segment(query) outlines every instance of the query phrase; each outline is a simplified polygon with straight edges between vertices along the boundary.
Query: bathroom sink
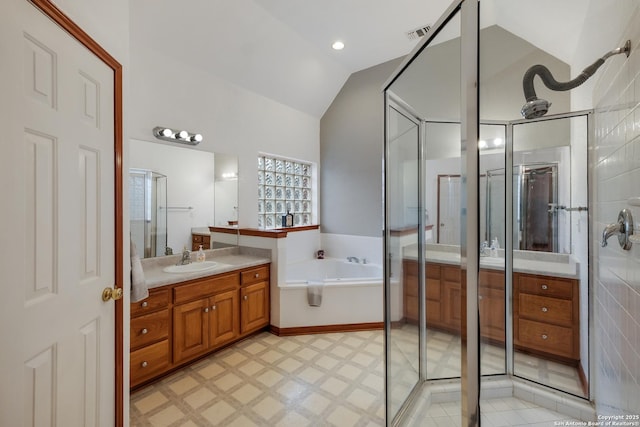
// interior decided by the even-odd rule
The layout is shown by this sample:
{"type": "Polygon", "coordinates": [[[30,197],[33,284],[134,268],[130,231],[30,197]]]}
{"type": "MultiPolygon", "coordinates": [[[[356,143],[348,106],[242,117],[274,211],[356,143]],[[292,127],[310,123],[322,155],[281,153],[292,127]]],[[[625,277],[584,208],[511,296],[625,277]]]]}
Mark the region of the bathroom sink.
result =
{"type": "Polygon", "coordinates": [[[202,262],[194,262],[189,264],[181,265],[175,265],[169,266],[164,268],[163,271],[169,273],[191,273],[200,272],[215,268],[219,263],[212,261],[204,261],[202,262]]]}

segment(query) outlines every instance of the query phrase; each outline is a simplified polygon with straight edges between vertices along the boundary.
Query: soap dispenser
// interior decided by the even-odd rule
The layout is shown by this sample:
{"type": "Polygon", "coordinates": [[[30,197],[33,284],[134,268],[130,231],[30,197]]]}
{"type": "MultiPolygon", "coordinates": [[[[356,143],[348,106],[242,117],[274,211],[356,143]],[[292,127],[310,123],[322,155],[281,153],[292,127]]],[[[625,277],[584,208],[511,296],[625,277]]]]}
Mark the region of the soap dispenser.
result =
{"type": "Polygon", "coordinates": [[[203,249],[203,245],[199,245],[199,249],[197,253],[197,262],[204,262],[206,258],[206,256],[203,249]]]}
{"type": "Polygon", "coordinates": [[[497,237],[495,237],[492,241],[490,248],[490,256],[493,257],[498,257],[498,250],[500,246],[497,237]]]}

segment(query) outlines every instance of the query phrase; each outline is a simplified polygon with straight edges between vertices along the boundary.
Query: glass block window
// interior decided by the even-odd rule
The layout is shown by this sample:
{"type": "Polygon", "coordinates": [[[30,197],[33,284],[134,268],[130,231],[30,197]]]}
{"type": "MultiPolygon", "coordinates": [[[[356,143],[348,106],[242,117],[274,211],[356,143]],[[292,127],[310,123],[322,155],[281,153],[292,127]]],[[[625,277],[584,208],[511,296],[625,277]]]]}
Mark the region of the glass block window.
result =
{"type": "Polygon", "coordinates": [[[258,227],[268,229],[278,228],[282,227],[282,216],[288,213],[293,214],[293,226],[311,225],[312,217],[312,164],[280,158],[268,155],[258,155],[258,227]]]}

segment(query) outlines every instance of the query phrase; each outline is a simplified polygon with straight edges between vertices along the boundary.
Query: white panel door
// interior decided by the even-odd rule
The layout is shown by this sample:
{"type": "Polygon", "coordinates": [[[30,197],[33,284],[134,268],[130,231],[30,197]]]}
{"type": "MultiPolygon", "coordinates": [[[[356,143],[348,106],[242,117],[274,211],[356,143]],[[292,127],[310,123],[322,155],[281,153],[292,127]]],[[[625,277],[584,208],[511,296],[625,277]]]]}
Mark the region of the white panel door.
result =
{"type": "Polygon", "coordinates": [[[114,245],[114,75],[110,68],[25,0],[1,0],[0,5],[0,105],[0,181],[2,200],[0,225],[2,248],[0,259],[1,272],[0,325],[1,354],[0,367],[0,426],[114,426],[114,301],[103,302],[100,295],[105,287],[113,287],[115,280],[114,245]]]}

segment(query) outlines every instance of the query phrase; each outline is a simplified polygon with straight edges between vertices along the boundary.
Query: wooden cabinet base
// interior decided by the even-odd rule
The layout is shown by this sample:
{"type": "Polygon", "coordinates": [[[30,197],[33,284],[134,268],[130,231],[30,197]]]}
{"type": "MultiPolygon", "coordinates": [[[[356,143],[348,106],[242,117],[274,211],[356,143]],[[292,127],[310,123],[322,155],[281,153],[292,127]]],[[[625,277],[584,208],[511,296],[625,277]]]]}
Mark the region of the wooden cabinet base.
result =
{"type": "Polygon", "coordinates": [[[270,280],[270,270],[267,264],[165,286],[151,290],[148,299],[132,305],[130,383],[132,389],[145,385],[196,360],[207,356],[250,335],[267,328],[270,322],[269,286],[270,280]]]}

